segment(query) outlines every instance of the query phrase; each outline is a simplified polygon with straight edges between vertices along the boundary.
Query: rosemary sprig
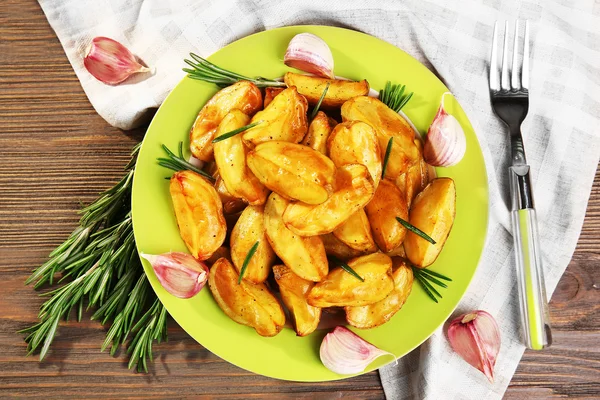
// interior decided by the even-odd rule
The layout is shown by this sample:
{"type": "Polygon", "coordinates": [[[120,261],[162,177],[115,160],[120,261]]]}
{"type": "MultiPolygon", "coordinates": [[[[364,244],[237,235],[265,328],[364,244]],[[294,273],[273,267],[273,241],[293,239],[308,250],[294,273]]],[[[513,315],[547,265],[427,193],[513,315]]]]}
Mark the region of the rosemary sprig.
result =
{"type": "Polygon", "coordinates": [[[429,270],[425,268],[419,268],[415,266],[411,266],[415,279],[419,282],[428,296],[434,301],[438,304],[438,298],[442,298],[442,295],[434,288],[434,284],[443,288],[447,288],[448,286],[442,282],[435,278],[436,276],[447,281],[451,281],[451,279],[441,274],[429,270]]]}
{"type": "Polygon", "coordinates": [[[212,140],[212,144],[228,139],[249,129],[261,123],[263,121],[258,121],[253,123],[252,123],[233,130],[223,134],[219,136],[212,140]]]}
{"type": "Polygon", "coordinates": [[[419,229],[413,225],[399,217],[396,217],[396,220],[408,230],[414,233],[424,239],[433,244],[436,244],[436,241],[424,232],[419,229]]]}
{"type": "Polygon", "coordinates": [[[406,105],[413,95],[413,92],[405,93],[406,87],[405,85],[393,84],[389,81],[386,82],[385,88],[381,90],[379,95],[379,99],[390,108],[396,112],[400,112],[405,105],[406,105]]]}
{"type": "Polygon", "coordinates": [[[364,282],[364,278],[363,278],[346,263],[336,257],[332,256],[328,257],[331,261],[331,262],[337,265],[342,268],[342,269],[362,282],[364,282]]]}
{"type": "Polygon", "coordinates": [[[192,164],[185,160],[183,153],[183,142],[179,142],[178,151],[178,155],[174,154],[167,146],[163,144],[162,147],[167,154],[167,157],[161,157],[157,158],[157,163],[161,166],[175,171],[190,170],[197,173],[201,175],[210,181],[215,183],[215,179],[204,171],[198,168],[192,164]]]}
{"type": "Polygon", "coordinates": [[[243,262],[238,279],[238,284],[241,284],[243,276],[244,275],[250,261],[256,252],[260,242],[258,240],[250,249],[243,262]]]}
{"type": "Polygon", "coordinates": [[[390,137],[386,148],[386,152],[384,158],[382,169],[381,179],[384,179],[386,170],[391,152],[393,143],[393,137],[390,137]]]}
{"type": "Polygon", "coordinates": [[[316,116],[323,101],[328,91],[330,84],[330,82],[327,82],[326,86],[322,94],[314,108],[313,108],[310,119],[313,120],[316,116]]]}
{"type": "Polygon", "coordinates": [[[284,82],[260,77],[251,78],[222,68],[193,53],[189,53],[192,60],[185,59],[184,62],[192,68],[183,68],[183,71],[187,73],[190,78],[216,84],[221,87],[228,86],[238,81],[243,80],[249,81],[253,83],[258,87],[284,87],[286,86],[284,82]]]}

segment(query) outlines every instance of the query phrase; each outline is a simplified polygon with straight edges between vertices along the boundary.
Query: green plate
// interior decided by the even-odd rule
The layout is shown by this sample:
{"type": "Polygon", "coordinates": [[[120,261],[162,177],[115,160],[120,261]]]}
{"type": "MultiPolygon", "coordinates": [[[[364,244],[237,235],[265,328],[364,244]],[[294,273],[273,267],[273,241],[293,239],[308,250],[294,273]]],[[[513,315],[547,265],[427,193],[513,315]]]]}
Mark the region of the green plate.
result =
{"type": "MultiPolygon", "coordinates": [[[[406,304],[389,322],[375,329],[355,331],[366,340],[398,357],[402,357],[427,339],[448,317],[458,304],[475,272],[484,244],[487,226],[488,204],[487,178],[481,149],[467,117],[456,101],[446,101],[447,108],[460,122],[466,134],[467,150],[463,159],[456,167],[436,169],[439,176],[450,176],[455,180],[457,192],[457,210],[455,224],[444,249],[432,269],[453,278],[448,289],[442,289],[443,299],[436,305],[416,283],[406,304]]],[[[359,80],[366,78],[374,89],[381,89],[387,80],[405,84],[415,94],[404,110],[421,133],[426,132],[437,110],[442,94],[448,89],[429,70],[407,54],[392,45],[362,33],[333,27],[315,26],[293,26],[261,32],[234,42],[208,58],[218,65],[249,76],[279,77],[289,70],[282,61],[288,42],[293,36],[302,32],[311,32],[323,38],[333,51],[336,75],[359,80]]],[[[252,372],[275,378],[298,381],[325,381],[345,378],[326,369],[319,360],[319,346],[326,331],[320,329],[307,337],[297,337],[292,329],[286,328],[274,338],[261,337],[251,328],[235,323],[220,310],[207,287],[192,299],[182,300],[167,293],[160,285],[149,263],[143,259],[143,265],[154,290],[171,315],[181,327],[203,346],[227,361],[252,372]]],[[[170,171],[157,165],[156,158],[164,155],[161,143],[175,150],[181,140],[187,150],[189,146],[188,132],[199,110],[217,90],[216,86],[185,77],[170,94],[156,114],[146,134],[136,167],[133,189],[132,204],[135,236],[139,252],[158,254],[170,251],[187,251],[179,234],[168,190],[170,171]]],[[[371,371],[393,361],[392,357],[386,356],[374,361],[364,372],[371,371]]]]}

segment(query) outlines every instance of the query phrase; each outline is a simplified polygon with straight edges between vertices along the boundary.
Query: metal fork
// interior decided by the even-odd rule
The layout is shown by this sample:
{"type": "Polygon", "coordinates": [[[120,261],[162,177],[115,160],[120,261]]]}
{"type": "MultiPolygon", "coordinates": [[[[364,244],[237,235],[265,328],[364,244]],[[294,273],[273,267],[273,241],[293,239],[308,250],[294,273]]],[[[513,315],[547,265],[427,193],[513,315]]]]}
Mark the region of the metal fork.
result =
{"type": "Polygon", "coordinates": [[[512,67],[510,73],[508,63],[508,20],[505,24],[501,73],[498,67],[498,50],[497,46],[498,30],[498,23],[495,23],[489,74],[489,83],[491,102],[495,113],[508,127],[510,135],[511,159],[512,163],[509,169],[509,177],[511,200],[511,217],[516,259],[516,267],[521,316],[521,323],[524,343],[529,349],[539,350],[549,346],[552,340],[549,322],[548,304],[546,295],[537,227],[537,221],[529,172],[530,168],[526,160],[521,131],[521,124],[527,115],[529,104],[529,23],[525,22],[524,44],[522,65],[518,63],[519,21],[515,23],[514,45],[512,52],[512,67]]]}

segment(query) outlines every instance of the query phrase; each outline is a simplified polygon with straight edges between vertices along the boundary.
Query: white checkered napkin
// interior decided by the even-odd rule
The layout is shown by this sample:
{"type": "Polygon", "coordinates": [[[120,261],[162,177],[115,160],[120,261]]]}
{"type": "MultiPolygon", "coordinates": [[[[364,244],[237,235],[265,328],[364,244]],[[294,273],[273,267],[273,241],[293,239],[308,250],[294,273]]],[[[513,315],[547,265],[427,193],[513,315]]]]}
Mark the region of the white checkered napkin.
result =
{"type": "Polygon", "coordinates": [[[419,348],[400,360],[398,365],[379,370],[387,398],[468,399],[501,399],[524,351],[517,336],[518,314],[510,226],[506,204],[507,184],[508,137],[503,127],[491,110],[487,87],[487,67],[494,20],[530,19],[533,42],[530,111],[523,128],[525,145],[533,176],[548,294],[552,293],[571,257],[577,242],[600,152],[600,5],[591,1],[551,1],[531,0],[526,2],[491,0],[448,2],[440,0],[406,0],[402,2],[377,0],[342,1],[250,0],[245,1],[137,0],[40,0],[43,9],[56,32],[92,104],[110,124],[126,129],[139,125],[146,109],[157,107],[182,76],[181,61],[191,49],[205,57],[231,41],[258,31],[285,25],[306,24],[335,25],[359,30],[393,43],[415,57],[436,73],[457,97],[471,120],[484,153],[490,188],[490,218],[487,244],[475,277],[455,314],[475,309],[485,309],[497,318],[502,333],[502,347],[496,364],[494,385],[452,352],[441,329],[419,348]],[[112,87],[98,82],[82,67],[81,52],[94,36],[108,36],[123,43],[156,71],[151,77],[112,87]]]}

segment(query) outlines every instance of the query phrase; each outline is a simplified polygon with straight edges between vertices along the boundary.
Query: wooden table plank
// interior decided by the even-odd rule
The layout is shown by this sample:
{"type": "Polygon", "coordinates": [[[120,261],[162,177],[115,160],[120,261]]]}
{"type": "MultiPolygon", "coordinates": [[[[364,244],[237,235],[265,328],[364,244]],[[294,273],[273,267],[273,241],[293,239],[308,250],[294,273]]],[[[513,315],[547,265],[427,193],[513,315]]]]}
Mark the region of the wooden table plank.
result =
{"type": "MultiPolygon", "coordinates": [[[[91,107],[56,38],[35,0],[3,0],[0,4],[0,147],[0,271],[3,281],[0,305],[0,396],[45,397],[103,397],[162,398],[206,395],[212,398],[268,398],[328,399],[332,398],[379,399],[384,395],[376,372],[355,378],[320,384],[283,382],[255,375],[227,363],[201,347],[174,323],[169,324],[169,342],[155,346],[157,358],[148,376],[127,371],[125,354],[113,358],[98,350],[107,329],[91,321],[63,323],[47,360],[40,365],[35,357],[24,357],[26,345],[16,331],[34,323],[41,300],[33,290],[23,284],[31,269],[43,262],[51,250],[63,241],[77,223],[79,204],[89,202],[119,179],[131,148],[143,135],[143,129],[125,133],[108,125],[91,107]]],[[[584,227],[574,257],[551,302],[552,321],[554,325],[554,347],[542,353],[527,352],[511,383],[506,398],[543,398],[573,396],[593,396],[600,393],[600,305],[598,263],[600,259],[600,174],[597,173],[584,227]]]]}

